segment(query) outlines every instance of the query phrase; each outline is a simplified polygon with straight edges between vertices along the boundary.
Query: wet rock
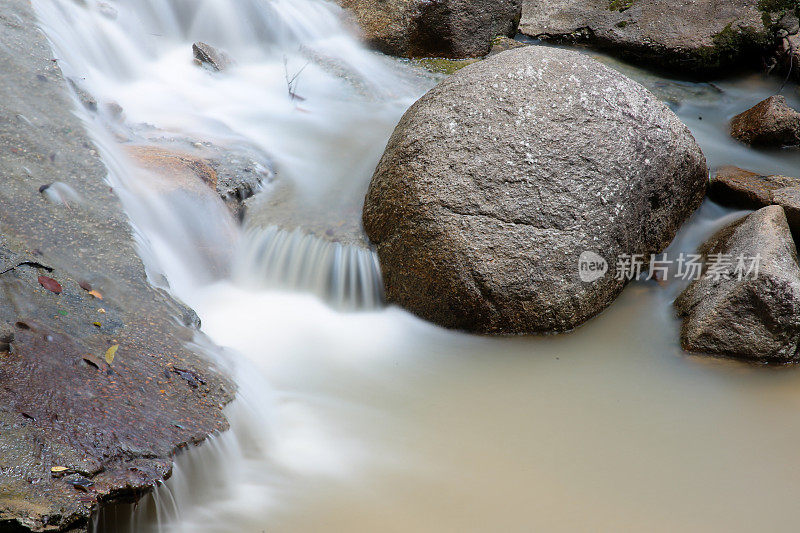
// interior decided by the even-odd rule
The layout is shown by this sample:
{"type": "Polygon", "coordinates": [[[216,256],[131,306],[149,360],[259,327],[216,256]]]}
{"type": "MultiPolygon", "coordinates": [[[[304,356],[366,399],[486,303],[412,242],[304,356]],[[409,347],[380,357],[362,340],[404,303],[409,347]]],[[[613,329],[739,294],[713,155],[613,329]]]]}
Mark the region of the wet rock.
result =
{"type": "Polygon", "coordinates": [[[107,173],[73,109],[67,86],[27,0],[9,0],[0,4],[0,62],[3,66],[4,99],[0,100],[0,117],[22,115],[36,120],[23,123],[0,120],[0,205],[0,395],[0,531],[75,531],[85,529],[91,512],[102,502],[137,498],[170,474],[173,452],[228,426],[219,406],[230,400],[231,385],[209,361],[186,349],[198,333],[177,323],[181,304],[149,285],[124,211],[105,180],[107,173]],[[163,379],[163,367],[191,368],[208,383],[195,388],[163,379]],[[59,183],[80,195],[80,203],[48,201],[46,194],[59,183]],[[40,283],[40,278],[50,278],[62,288],[58,294],[40,283]],[[114,343],[120,345],[110,365],[103,356],[114,343]],[[89,282],[102,300],[80,286],[89,282]],[[61,477],[52,475],[52,467],[67,468],[61,477]],[[83,361],[90,355],[101,364],[94,366],[83,361]],[[52,184],[40,193],[41,184],[52,184]]]}
{"type": "Polygon", "coordinates": [[[683,322],[681,330],[681,344],[686,351],[736,357],[771,362],[783,362],[797,360],[800,340],[800,272],[796,250],[783,209],[778,206],[767,206],[723,229],[706,242],[699,251],[706,259],[707,268],[702,277],[692,282],[675,301],[675,306],[683,322]],[[734,270],[739,257],[750,258],[759,257],[757,277],[752,275],[740,277],[734,270]],[[732,258],[731,268],[722,269],[723,275],[717,275],[708,264],[715,253],[732,258]]]}
{"type": "Polygon", "coordinates": [[[192,45],[193,53],[195,60],[198,64],[207,66],[215,71],[222,71],[231,66],[233,62],[228,55],[208,44],[201,42],[197,42],[192,45]]]}
{"type": "MultiPolygon", "coordinates": [[[[432,58],[423,58],[414,60],[415,64],[435,74],[439,74],[450,75],[464,67],[479,61],[485,58],[453,59],[434,57],[432,58]]],[[[500,36],[494,39],[491,50],[486,57],[490,57],[511,49],[523,47],[529,45],[504,36],[500,36]]]]}
{"type": "Polygon", "coordinates": [[[597,253],[612,267],[621,254],[650,254],[663,250],[682,223],[703,200],[707,178],[705,159],[689,131],[667,107],[640,85],[584,55],[553,48],[531,46],[505,52],[460,70],[439,84],[410,108],[398,125],[375,172],[364,204],[363,224],[379,255],[387,298],[426,319],[448,327],[488,333],[525,333],[561,331],[576,327],[607,307],[626,285],[610,271],[584,283],[578,263],[583,252],[597,253]]]}
{"type": "Polygon", "coordinates": [[[796,240],[800,240],[800,186],[792,186],[775,190],[772,195],[772,203],[783,207],[788,223],[796,240]]]}
{"type": "Polygon", "coordinates": [[[783,96],[777,95],[769,97],[750,109],[734,117],[730,124],[730,132],[733,137],[747,144],[766,146],[791,146],[800,145],[800,113],[788,106],[783,96]]]}
{"type": "Polygon", "coordinates": [[[757,209],[774,203],[773,198],[774,191],[785,187],[800,186],[800,179],[792,177],[773,175],[765,176],[733,166],[725,166],[716,170],[712,175],[709,182],[708,195],[714,201],[726,206],[747,209],[757,209]]]}
{"type": "Polygon", "coordinates": [[[78,82],[72,79],[68,79],[69,84],[75,93],[82,105],[88,109],[89,111],[96,112],[98,108],[96,99],[78,82]]]}
{"type": "Polygon", "coordinates": [[[440,0],[432,2],[428,0],[338,0],[340,5],[352,13],[363,32],[365,40],[373,47],[385,53],[402,57],[440,57],[456,59],[482,56],[489,53],[494,38],[499,35],[514,36],[519,20],[522,0],[440,0]]]}
{"type": "Polygon", "coordinates": [[[210,143],[183,143],[173,148],[172,143],[164,143],[168,148],[153,145],[143,146],[130,146],[126,149],[140,167],[164,178],[159,185],[172,190],[198,191],[198,187],[207,187],[216,191],[236,217],[241,218],[244,207],[243,202],[257,192],[264,183],[273,179],[274,175],[269,162],[252,154],[242,148],[217,146],[210,143]]]}
{"type": "Polygon", "coordinates": [[[681,2],[670,0],[559,0],[550,1],[524,0],[519,32],[538,39],[587,43],[633,60],[686,71],[706,72],[717,71],[729,66],[758,65],[762,57],[772,54],[778,45],[777,32],[793,28],[799,12],[795,0],[689,0],[681,2]]]}
{"type": "Polygon", "coordinates": [[[790,228],[796,237],[800,237],[800,178],[775,175],[765,176],[735,167],[722,167],[713,173],[709,183],[708,192],[709,198],[725,206],[747,209],[757,209],[770,205],[778,205],[784,208],[790,228]]]}
{"type": "Polygon", "coordinates": [[[524,43],[508,37],[504,36],[499,36],[493,40],[491,51],[490,49],[489,57],[495,55],[505,51],[523,47],[528,45],[524,43]]]}

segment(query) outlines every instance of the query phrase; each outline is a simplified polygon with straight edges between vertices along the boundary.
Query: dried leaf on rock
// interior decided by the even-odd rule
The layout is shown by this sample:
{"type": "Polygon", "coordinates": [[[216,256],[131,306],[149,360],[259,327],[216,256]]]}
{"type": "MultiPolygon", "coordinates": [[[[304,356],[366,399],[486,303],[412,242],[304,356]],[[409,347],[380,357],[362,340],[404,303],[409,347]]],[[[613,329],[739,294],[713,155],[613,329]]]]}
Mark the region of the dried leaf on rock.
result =
{"type": "Polygon", "coordinates": [[[113,361],[117,350],[119,346],[120,345],[116,344],[110,347],[109,347],[105,354],[105,359],[106,363],[110,365],[113,361]]]}
{"type": "Polygon", "coordinates": [[[38,278],[38,282],[46,289],[56,294],[60,294],[62,291],[62,286],[55,280],[51,278],[46,276],[40,275],[38,278]]]}

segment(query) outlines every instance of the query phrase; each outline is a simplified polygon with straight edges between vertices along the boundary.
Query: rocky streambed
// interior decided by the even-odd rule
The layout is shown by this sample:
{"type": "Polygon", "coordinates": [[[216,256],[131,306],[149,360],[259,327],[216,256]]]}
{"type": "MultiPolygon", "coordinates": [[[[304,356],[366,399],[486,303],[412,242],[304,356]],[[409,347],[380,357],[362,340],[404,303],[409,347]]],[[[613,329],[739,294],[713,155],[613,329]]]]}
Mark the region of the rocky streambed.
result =
{"type": "MultiPolygon", "coordinates": [[[[131,193],[108,182],[108,149],[93,144],[73,110],[76,101],[114,136],[131,165],[168,205],[204,206],[181,236],[212,284],[228,281],[240,222],[255,235],[260,267],[282,274],[271,281],[294,290],[309,290],[308,273],[324,281],[316,292],[338,307],[367,307],[379,304],[382,284],[388,301],[438,325],[485,334],[536,334],[570,331],[609,308],[636,276],[615,273],[620,258],[646,258],[637,274],[655,285],[668,283],[648,259],[664,251],[708,195],[713,202],[755,211],[718,230],[696,253],[703,265],[670,309],[684,321],[679,341],[687,351],[773,363],[796,363],[800,338],[800,271],[797,266],[798,177],[714,167],[709,183],[706,158],[689,130],[669,107],[674,93],[698,88],[638,73],[647,88],[584,54],[510,40],[517,28],[532,38],[593,45],[623,57],[707,77],[737,66],[793,74],[798,16],[794,5],[777,2],[693,2],[674,10],[658,3],[501,2],[487,10],[484,2],[342,2],[372,47],[451,74],[408,109],[378,162],[375,143],[391,113],[365,99],[334,117],[337,124],[355,124],[356,129],[331,133],[318,102],[330,87],[299,85],[304,65],[293,74],[284,55],[281,94],[293,117],[279,124],[290,138],[302,117],[319,128],[325,141],[273,163],[263,148],[230,134],[226,143],[127,118],[123,105],[96,97],[78,76],[66,81],[26,0],[13,0],[0,7],[4,100],[0,105],[1,236],[0,388],[0,530],[62,531],[86,529],[91,513],[112,502],[135,500],[170,476],[174,454],[228,428],[223,409],[237,390],[212,345],[200,330],[197,315],[168,289],[183,282],[147,270],[139,257],[146,246],[141,236],[175,219],[155,220],[145,232],[134,232],[117,196],[131,193]],[[361,182],[303,182],[297,168],[320,170],[302,160],[327,156],[332,176],[372,176],[360,225],[361,182]],[[759,275],[742,280],[733,261],[723,269],[711,258],[759,257],[759,275]],[[340,145],[355,159],[338,167],[340,145]],[[382,279],[377,278],[370,246],[377,252],[382,279]],[[376,110],[361,121],[358,107],[376,110]],[[327,195],[312,196],[307,189],[325,189],[327,195]]],[[[800,141],[800,114],[778,95],[733,118],[729,134],[766,154],[784,154],[800,141]]],[[[300,47],[300,57],[347,89],[349,99],[400,88],[376,87],[369,75],[340,59],[300,47]]],[[[186,47],[186,64],[196,60],[207,84],[224,84],[248,58],[231,56],[208,39],[186,47]]],[[[111,21],[118,16],[113,6],[94,4],[111,21]]]]}

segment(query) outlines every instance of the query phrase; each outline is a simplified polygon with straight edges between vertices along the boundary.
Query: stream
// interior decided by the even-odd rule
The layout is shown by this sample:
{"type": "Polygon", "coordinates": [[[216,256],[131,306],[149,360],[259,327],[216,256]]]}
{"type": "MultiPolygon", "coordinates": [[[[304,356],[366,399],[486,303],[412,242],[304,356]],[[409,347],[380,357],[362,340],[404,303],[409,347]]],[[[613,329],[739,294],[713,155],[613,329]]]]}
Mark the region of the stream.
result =
{"type": "MultiPolygon", "coordinates": [[[[410,63],[365,50],[335,5],[321,0],[33,0],[39,19],[66,76],[76,79],[98,100],[95,114],[75,104],[109,170],[109,179],[129,215],[150,280],[192,307],[203,321],[195,346],[232,375],[240,391],[226,411],[232,429],[177,457],[173,476],[135,506],[108,506],[93,524],[97,532],[453,532],[520,531],[794,531],[800,518],[800,463],[796,459],[800,430],[800,373],[796,367],[767,367],[682,353],[671,303],[682,287],[680,283],[633,282],[607,311],[570,335],[490,339],[441,329],[381,301],[379,270],[359,231],[360,207],[373,170],[394,127],[406,109],[441,78],[410,63]],[[125,145],[176,147],[202,142],[256,154],[275,175],[249,203],[241,226],[213,191],[178,192],[127,155],[125,145]],[[216,73],[193,64],[192,42],[210,42],[236,60],[228,70],[216,73]]],[[[749,74],[707,83],[672,79],[592,53],[661,96],[691,129],[712,166],[731,164],[766,174],[799,175],[799,151],[758,151],[735,142],[726,133],[728,119],[781,89],[781,78],[749,74]]],[[[741,214],[706,201],[671,244],[670,253],[691,252],[714,231],[741,214]]],[[[800,107],[799,87],[790,84],[782,89],[790,105],[800,107]]]]}

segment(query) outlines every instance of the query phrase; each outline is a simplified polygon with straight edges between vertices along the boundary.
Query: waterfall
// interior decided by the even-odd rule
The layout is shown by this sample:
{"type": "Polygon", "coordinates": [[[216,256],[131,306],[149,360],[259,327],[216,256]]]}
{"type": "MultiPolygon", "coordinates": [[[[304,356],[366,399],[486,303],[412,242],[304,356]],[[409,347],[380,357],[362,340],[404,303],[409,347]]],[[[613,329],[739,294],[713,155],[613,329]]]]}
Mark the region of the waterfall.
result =
{"type": "Polygon", "coordinates": [[[166,280],[189,287],[228,277],[233,270],[238,283],[311,292],[346,310],[380,305],[380,273],[373,253],[364,245],[342,245],[309,236],[303,220],[291,222],[269,219],[273,210],[287,210],[272,198],[273,190],[292,189],[292,205],[332,223],[345,219],[360,233],[359,209],[371,172],[398,117],[433,81],[428,75],[363,48],[351,34],[337,5],[320,0],[124,0],[111,3],[102,1],[36,0],[35,6],[64,73],[80,93],[90,93],[96,112],[85,117],[123,199],[143,244],[142,254],[155,282],[166,280]],[[215,196],[196,190],[163,194],[171,185],[136,165],[120,146],[141,145],[183,150],[203,143],[234,154],[242,144],[275,169],[274,183],[265,183],[262,192],[248,201],[244,233],[236,226],[215,196]],[[232,65],[224,72],[211,72],[193,63],[192,42],[207,42],[232,58],[232,65]],[[268,219],[270,223],[250,224],[249,219],[268,219]],[[275,224],[288,231],[276,233],[275,224]]]}
{"type": "MultiPolygon", "coordinates": [[[[33,0],[59,65],[75,90],[76,105],[109,171],[109,179],[129,215],[150,280],[191,305],[204,320],[204,332],[221,345],[238,343],[225,332],[247,322],[256,338],[244,353],[205,346],[200,338],[197,348],[230,369],[239,388],[237,400],[225,410],[232,428],[179,459],[172,479],[145,498],[134,512],[111,506],[96,518],[96,530],[218,531],[241,514],[254,516],[270,501],[281,476],[344,472],[352,458],[350,438],[341,438],[316,412],[313,400],[277,391],[270,378],[289,354],[324,353],[301,332],[313,326],[319,335],[333,340],[354,324],[335,310],[378,310],[382,299],[380,273],[374,253],[367,246],[360,229],[360,203],[374,167],[393,128],[403,111],[435,81],[426,73],[364,49],[352,35],[336,5],[320,0],[123,0],[115,1],[33,0]],[[239,226],[218,194],[202,185],[176,186],[176,176],[141,165],[131,154],[130,146],[183,151],[208,148],[237,157],[240,146],[270,167],[260,191],[247,201],[244,222],[239,226]],[[202,68],[193,61],[191,45],[199,40],[211,44],[233,60],[223,73],[202,68]],[[309,217],[283,217],[288,212],[313,213],[316,224],[351,227],[351,242],[337,242],[308,225],[309,217]],[[291,198],[277,194],[290,189],[291,198]]],[[[344,346],[328,352],[354,353],[367,349],[344,346]]],[[[259,524],[240,526],[260,532],[259,524]]]]}

